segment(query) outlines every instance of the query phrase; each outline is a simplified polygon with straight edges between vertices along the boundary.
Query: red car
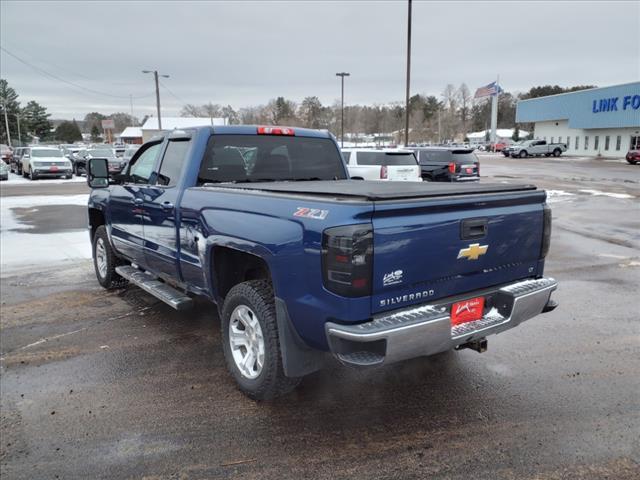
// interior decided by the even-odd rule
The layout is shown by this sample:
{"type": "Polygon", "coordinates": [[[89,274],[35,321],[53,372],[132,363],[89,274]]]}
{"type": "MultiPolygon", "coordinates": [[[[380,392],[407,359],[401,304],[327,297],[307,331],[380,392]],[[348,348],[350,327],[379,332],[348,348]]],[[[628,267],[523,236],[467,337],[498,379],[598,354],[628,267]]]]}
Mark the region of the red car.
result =
{"type": "Polygon", "coordinates": [[[626,154],[626,159],[628,163],[634,165],[638,163],[640,163],[640,150],[631,150],[626,154]]]}
{"type": "Polygon", "coordinates": [[[9,164],[13,156],[13,152],[11,148],[11,147],[8,146],[4,144],[0,145],[0,154],[1,160],[5,162],[7,164],[9,164]]]}
{"type": "Polygon", "coordinates": [[[497,142],[494,144],[490,144],[489,147],[489,151],[494,152],[500,152],[507,146],[506,143],[501,142],[497,142]]]}

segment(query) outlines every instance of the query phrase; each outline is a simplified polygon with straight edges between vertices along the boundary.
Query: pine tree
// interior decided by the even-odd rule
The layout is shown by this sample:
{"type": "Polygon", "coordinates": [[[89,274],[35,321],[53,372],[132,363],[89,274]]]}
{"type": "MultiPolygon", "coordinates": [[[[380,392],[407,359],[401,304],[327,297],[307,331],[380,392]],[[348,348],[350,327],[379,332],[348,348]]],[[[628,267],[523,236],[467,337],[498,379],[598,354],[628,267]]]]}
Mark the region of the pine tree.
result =
{"type": "Polygon", "coordinates": [[[4,113],[3,109],[6,108],[7,114],[7,118],[9,125],[9,134],[14,145],[17,145],[18,136],[17,117],[20,113],[20,104],[18,100],[19,96],[13,88],[9,86],[7,81],[4,79],[0,79],[0,117],[3,121],[0,121],[0,142],[4,144],[9,144],[4,119],[4,113]]]}
{"type": "Polygon", "coordinates": [[[35,101],[30,101],[22,110],[21,118],[23,127],[26,131],[35,135],[41,139],[45,138],[50,134],[51,124],[47,118],[51,115],[47,113],[47,109],[35,101]]]}

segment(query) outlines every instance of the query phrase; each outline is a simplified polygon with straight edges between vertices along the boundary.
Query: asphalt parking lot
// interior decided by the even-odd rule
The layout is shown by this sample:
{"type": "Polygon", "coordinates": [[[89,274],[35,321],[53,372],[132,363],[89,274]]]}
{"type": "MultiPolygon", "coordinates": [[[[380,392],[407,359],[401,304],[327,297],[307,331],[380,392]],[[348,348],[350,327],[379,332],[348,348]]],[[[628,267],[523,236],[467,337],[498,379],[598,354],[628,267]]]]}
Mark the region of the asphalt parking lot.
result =
{"type": "Polygon", "coordinates": [[[178,313],[134,287],[106,293],[95,280],[82,205],[89,190],[80,182],[36,182],[0,186],[2,214],[0,356],[0,472],[3,478],[190,478],[297,479],[338,478],[637,479],[640,475],[640,197],[640,168],[621,161],[572,158],[505,159],[500,155],[481,154],[483,181],[533,183],[548,190],[554,218],[552,244],[546,273],[560,280],[557,310],[490,339],[487,353],[454,352],[371,370],[348,369],[337,365],[307,377],[296,391],[272,403],[254,403],[241,394],[225,371],[216,309],[200,301],[193,312],[178,313]]]}

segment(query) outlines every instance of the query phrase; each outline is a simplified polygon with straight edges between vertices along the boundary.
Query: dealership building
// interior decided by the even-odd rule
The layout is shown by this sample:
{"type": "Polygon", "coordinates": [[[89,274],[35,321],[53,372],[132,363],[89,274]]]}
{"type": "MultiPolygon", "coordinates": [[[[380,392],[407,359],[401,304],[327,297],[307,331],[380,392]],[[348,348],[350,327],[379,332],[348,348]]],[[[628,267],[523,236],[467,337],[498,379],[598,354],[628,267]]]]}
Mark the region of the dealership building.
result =
{"type": "Polygon", "coordinates": [[[620,157],[626,155],[627,151],[634,148],[640,149],[640,81],[625,84],[579,91],[518,101],[516,115],[516,123],[534,123],[534,138],[567,144],[567,154],[585,156],[620,157]]]}

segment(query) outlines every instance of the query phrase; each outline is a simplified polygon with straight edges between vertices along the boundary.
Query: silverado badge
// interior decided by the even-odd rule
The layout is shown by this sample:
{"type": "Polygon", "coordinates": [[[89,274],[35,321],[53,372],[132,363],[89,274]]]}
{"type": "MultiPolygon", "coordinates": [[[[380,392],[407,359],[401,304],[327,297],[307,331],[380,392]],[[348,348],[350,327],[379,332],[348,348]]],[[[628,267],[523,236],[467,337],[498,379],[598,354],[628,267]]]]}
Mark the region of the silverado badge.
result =
{"type": "Polygon", "coordinates": [[[460,249],[457,259],[466,258],[469,260],[477,260],[480,255],[484,255],[488,249],[488,245],[481,245],[478,243],[470,244],[468,248],[464,248],[460,249]]]}

